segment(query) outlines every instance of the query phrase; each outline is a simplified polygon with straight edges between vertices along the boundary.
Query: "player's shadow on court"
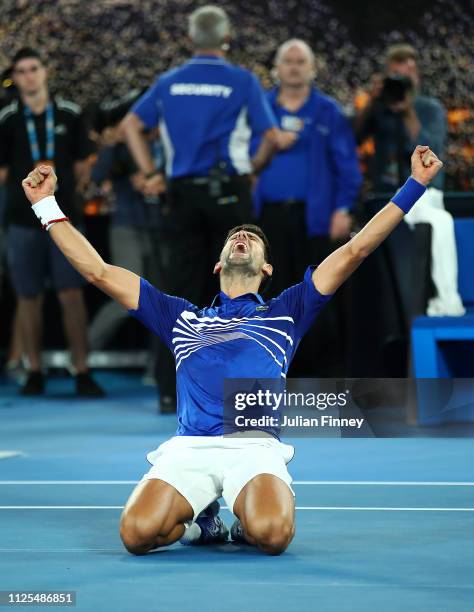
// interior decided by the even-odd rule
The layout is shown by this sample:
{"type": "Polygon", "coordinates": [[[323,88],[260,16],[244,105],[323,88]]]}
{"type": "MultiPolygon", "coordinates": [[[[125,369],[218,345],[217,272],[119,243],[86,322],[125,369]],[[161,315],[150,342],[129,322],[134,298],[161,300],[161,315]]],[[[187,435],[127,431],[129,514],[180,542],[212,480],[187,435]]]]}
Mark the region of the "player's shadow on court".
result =
{"type": "Polygon", "coordinates": [[[264,558],[268,556],[255,547],[230,541],[222,544],[199,546],[184,546],[177,544],[150,552],[142,556],[135,556],[123,551],[123,556],[122,561],[129,563],[145,563],[150,562],[154,559],[156,560],[163,555],[167,558],[171,556],[176,559],[186,556],[186,560],[190,560],[190,556],[203,561],[207,558],[211,558],[225,554],[237,555],[245,558],[252,557],[264,558]]]}

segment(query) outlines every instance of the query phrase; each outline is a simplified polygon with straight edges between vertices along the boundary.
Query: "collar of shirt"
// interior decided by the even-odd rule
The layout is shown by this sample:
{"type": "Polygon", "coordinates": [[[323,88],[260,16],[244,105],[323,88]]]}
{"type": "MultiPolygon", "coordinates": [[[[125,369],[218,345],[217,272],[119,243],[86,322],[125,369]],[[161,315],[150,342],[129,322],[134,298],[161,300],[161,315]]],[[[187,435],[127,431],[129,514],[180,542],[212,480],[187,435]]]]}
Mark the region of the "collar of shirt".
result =
{"type": "MultiPolygon", "coordinates": [[[[47,105],[51,103],[55,112],[57,111],[56,104],[53,96],[51,94],[48,99],[48,101],[43,112],[38,114],[32,112],[33,119],[41,117],[46,114],[47,105]]],[[[21,114],[22,116],[25,108],[29,108],[23,101],[20,97],[18,100],[19,101],[19,105],[18,107],[21,114]]]]}
{"type": "Polygon", "coordinates": [[[216,295],[212,302],[211,307],[227,304],[238,301],[246,301],[253,300],[263,305],[265,302],[259,293],[247,293],[242,295],[235,298],[230,298],[228,295],[221,291],[220,293],[216,295]]]}
{"type": "Polygon", "coordinates": [[[308,108],[311,101],[312,95],[312,91],[310,91],[306,98],[305,98],[301,104],[296,110],[292,110],[288,109],[285,105],[280,103],[279,98],[279,90],[274,99],[274,104],[275,108],[279,109],[283,112],[288,114],[297,115],[302,114],[300,113],[306,112],[307,106],[308,108]]]}
{"type": "Polygon", "coordinates": [[[205,60],[206,62],[209,61],[214,61],[218,63],[226,62],[225,58],[223,57],[210,54],[196,54],[189,60],[190,62],[197,61],[195,60],[200,61],[205,60]]]}

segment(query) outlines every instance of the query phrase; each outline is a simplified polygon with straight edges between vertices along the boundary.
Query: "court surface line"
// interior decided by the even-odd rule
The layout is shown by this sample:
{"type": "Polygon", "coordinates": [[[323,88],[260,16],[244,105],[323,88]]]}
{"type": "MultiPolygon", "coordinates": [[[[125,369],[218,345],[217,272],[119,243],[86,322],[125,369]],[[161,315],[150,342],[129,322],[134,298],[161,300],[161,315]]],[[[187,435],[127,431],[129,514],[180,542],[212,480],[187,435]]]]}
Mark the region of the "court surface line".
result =
{"type": "Polygon", "coordinates": [[[107,548],[75,548],[53,549],[27,548],[0,548],[0,552],[38,552],[42,553],[75,552],[118,552],[124,550],[120,548],[113,548],[115,549],[107,548]]]}
{"type": "MultiPolygon", "coordinates": [[[[332,506],[296,506],[296,510],[337,511],[403,511],[424,512],[428,511],[447,512],[474,512],[474,508],[444,507],[354,507],[332,506]]],[[[96,510],[119,509],[123,509],[125,506],[79,505],[22,505],[6,505],[0,506],[0,510],[96,510]]],[[[220,506],[224,510],[229,510],[228,506],[220,506]]]]}
{"type": "MultiPolygon", "coordinates": [[[[296,485],[331,485],[350,486],[354,485],[359,486],[457,486],[469,487],[474,486],[474,482],[466,481],[383,481],[335,481],[313,480],[296,480],[291,484],[296,485]]],[[[39,480],[35,481],[29,480],[2,480],[0,485],[120,485],[124,484],[131,485],[138,484],[139,481],[131,480],[66,480],[39,480]]]]}

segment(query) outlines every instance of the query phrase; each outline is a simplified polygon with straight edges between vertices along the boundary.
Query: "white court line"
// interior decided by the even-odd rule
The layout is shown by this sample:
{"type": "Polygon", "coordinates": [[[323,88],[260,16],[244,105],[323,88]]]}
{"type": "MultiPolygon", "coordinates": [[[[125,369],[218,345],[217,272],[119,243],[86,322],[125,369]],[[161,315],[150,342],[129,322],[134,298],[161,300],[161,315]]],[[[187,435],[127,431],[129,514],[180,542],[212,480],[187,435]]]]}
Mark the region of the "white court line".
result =
{"type": "MultiPolygon", "coordinates": [[[[292,483],[294,485],[331,485],[350,486],[354,485],[359,486],[454,486],[463,486],[467,487],[474,486],[474,482],[466,481],[369,481],[336,481],[314,480],[297,480],[292,483]]],[[[39,480],[35,481],[27,480],[6,480],[0,481],[0,485],[86,485],[131,485],[138,484],[139,481],[131,480],[39,480]]]]}
{"type": "Polygon", "coordinates": [[[11,450],[7,451],[0,451],[0,459],[13,458],[11,457],[21,456],[25,456],[25,455],[22,451],[16,450],[11,450]]]}
{"type": "Polygon", "coordinates": [[[125,507],[123,505],[117,506],[102,506],[82,505],[78,506],[68,505],[24,505],[6,505],[4,506],[0,506],[0,510],[41,510],[45,509],[58,510],[95,510],[118,509],[122,509],[125,507]]]}
{"type": "Polygon", "coordinates": [[[445,481],[295,481],[291,484],[306,485],[346,485],[351,486],[351,485],[374,486],[474,486],[474,482],[465,481],[467,482],[445,481]]]}
{"type": "Polygon", "coordinates": [[[13,481],[6,480],[4,481],[0,481],[0,485],[97,485],[134,484],[138,484],[139,481],[124,481],[118,480],[114,481],[86,480],[36,480],[38,481],[23,480],[13,481]]]}
{"type": "Polygon", "coordinates": [[[114,549],[100,548],[92,548],[88,549],[84,548],[76,548],[54,549],[25,548],[15,548],[11,549],[7,548],[0,548],[0,552],[20,552],[47,553],[70,552],[120,552],[124,549],[118,548],[114,549]]]}
{"type": "MultiPolygon", "coordinates": [[[[296,506],[296,510],[308,510],[353,511],[430,511],[453,512],[474,512],[474,508],[438,507],[342,507],[296,506]]],[[[0,510],[63,510],[67,509],[74,510],[95,510],[118,509],[123,509],[125,506],[87,506],[83,505],[79,506],[20,506],[0,506],[0,510]]],[[[228,507],[222,505],[221,509],[228,510],[228,507]]]]}

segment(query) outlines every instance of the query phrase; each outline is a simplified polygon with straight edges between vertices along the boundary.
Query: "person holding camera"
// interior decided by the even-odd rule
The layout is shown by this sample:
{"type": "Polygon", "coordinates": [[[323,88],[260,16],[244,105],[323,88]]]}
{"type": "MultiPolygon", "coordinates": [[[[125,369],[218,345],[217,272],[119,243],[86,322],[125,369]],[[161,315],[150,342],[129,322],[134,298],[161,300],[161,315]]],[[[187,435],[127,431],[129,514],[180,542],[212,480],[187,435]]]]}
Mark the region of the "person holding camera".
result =
{"type": "MultiPolygon", "coordinates": [[[[368,93],[368,103],[355,117],[354,128],[359,143],[371,136],[374,140],[375,154],[369,165],[369,173],[374,191],[380,195],[391,191],[410,175],[410,153],[415,145],[420,142],[426,143],[438,156],[444,156],[447,133],[446,112],[439,100],[420,93],[420,79],[417,63],[419,53],[409,44],[397,44],[388,48],[385,60],[386,70],[384,75],[377,74],[373,76],[368,93]]],[[[431,252],[431,272],[436,294],[428,301],[427,312],[428,316],[462,316],[465,312],[457,286],[457,256],[453,218],[444,208],[443,198],[444,172],[440,171],[425,194],[404,219],[411,226],[417,223],[429,223],[432,227],[431,252]]]]}
{"type": "MultiPolygon", "coordinates": [[[[446,140],[446,112],[437,99],[420,94],[420,80],[417,64],[418,55],[415,49],[407,44],[397,44],[388,48],[385,58],[386,73],[373,75],[368,91],[368,103],[357,114],[354,125],[356,136],[360,142],[370,136],[374,138],[375,154],[369,172],[373,185],[374,191],[384,193],[392,190],[409,176],[411,151],[417,142],[426,142],[438,156],[443,154],[446,140]]],[[[433,181],[433,186],[442,189],[444,180],[443,171],[433,181]]]]}

